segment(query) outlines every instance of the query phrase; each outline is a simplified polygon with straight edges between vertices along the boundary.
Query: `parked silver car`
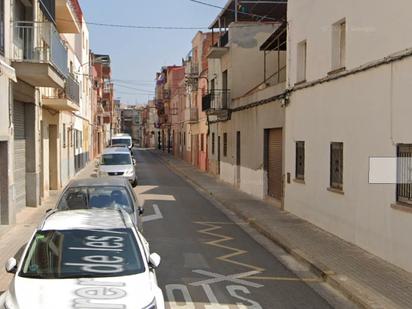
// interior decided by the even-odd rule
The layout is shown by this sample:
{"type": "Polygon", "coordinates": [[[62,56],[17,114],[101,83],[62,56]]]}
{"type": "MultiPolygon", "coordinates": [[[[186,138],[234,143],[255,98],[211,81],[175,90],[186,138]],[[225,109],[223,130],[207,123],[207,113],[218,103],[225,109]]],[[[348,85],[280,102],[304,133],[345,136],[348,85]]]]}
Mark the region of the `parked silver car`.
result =
{"type": "Polygon", "coordinates": [[[108,148],[104,150],[104,151],[98,164],[98,176],[101,177],[114,176],[128,179],[133,186],[137,186],[137,176],[135,170],[136,161],[132,157],[128,149],[124,148],[108,148]]]}
{"type": "Polygon", "coordinates": [[[133,222],[139,229],[141,232],[143,229],[141,217],[143,213],[143,208],[139,203],[136,195],[128,180],[124,178],[110,177],[106,177],[104,178],[96,178],[72,180],[65,188],[59,198],[57,205],[57,210],[65,210],[86,209],[99,208],[99,209],[120,207],[130,215],[133,222]]]}

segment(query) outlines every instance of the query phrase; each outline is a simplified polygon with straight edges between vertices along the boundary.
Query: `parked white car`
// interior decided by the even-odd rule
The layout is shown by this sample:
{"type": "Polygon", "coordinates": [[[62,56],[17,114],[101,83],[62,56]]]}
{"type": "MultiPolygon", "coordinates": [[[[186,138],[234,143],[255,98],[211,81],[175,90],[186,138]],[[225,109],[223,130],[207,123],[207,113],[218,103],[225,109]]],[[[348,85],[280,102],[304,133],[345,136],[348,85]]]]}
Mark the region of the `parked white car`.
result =
{"type": "Polygon", "coordinates": [[[120,209],[90,209],[86,210],[58,211],[50,212],[35,232],[26,247],[19,263],[11,257],[6,264],[6,270],[15,275],[8,289],[0,298],[0,308],[16,309],[121,308],[154,309],[164,308],[164,300],[162,292],[158,286],[155,271],[160,263],[160,256],[155,253],[150,254],[148,243],[135,227],[127,213],[120,209]]]}
{"type": "Polygon", "coordinates": [[[126,148],[106,148],[102,154],[98,166],[98,177],[104,177],[111,176],[127,178],[129,180],[133,187],[137,186],[137,176],[135,171],[135,167],[136,163],[134,159],[126,148]]]}

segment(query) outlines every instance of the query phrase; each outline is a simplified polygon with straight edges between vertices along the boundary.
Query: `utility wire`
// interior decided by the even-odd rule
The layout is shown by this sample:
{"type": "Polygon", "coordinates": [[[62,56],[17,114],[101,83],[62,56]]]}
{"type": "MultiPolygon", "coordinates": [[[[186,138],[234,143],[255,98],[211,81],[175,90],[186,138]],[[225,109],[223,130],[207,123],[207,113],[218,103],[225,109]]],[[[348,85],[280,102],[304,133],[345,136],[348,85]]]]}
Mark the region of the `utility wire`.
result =
{"type": "MultiPolygon", "coordinates": [[[[236,10],[216,5],[201,1],[197,0],[188,0],[188,1],[206,6],[212,7],[220,9],[227,9],[227,10],[232,12],[236,12],[236,10]]],[[[238,10],[237,13],[243,15],[260,18],[261,19],[267,19],[269,20],[278,21],[277,19],[270,17],[267,16],[250,13],[244,12],[238,10]]],[[[287,2],[283,1],[273,1],[270,3],[277,4],[286,4],[287,6],[287,2]]]]}
{"type": "Polygon", "coordinates": [[[128,89],[135,90],[141,92],[145,92],[150,94],[154,94],[155,93],[154,91],[150,91],[146,89],[141,89],[133,87],[129,87],[129,86],[122,85],[115,83],[113,83],[115,86],[128,89]]]}

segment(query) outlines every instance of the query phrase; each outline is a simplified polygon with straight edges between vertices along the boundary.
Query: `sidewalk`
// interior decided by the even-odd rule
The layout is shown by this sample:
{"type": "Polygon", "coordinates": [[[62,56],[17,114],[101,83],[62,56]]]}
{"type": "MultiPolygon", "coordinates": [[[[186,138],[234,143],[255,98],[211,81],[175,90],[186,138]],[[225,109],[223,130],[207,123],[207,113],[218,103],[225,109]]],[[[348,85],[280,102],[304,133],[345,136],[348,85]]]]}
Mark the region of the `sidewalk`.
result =
{"type": "MultiPolygon", "coordinates": [[[[11,226],[2,226],[0,229],[0,294],[8,288],[9,283],[13,276],[5,272],[4,265],[9,258],[21,254],[20,250],[23,250],[26,243],[29,239],[42,218],[44,216],[47,209],[54,208],[58,197],[61,191],[50,191],[50,195],[43,203],[40,207],[34,208],[25,208],[17,214],[16,224],[11,226]]],[[[95,172],[95,160],[91,160],[73,179],[78,178],[91,177],[95,172]]]]}
{"type": "Polygon", "coordinates": [[[214,177],[200,171],[183,161],[157,151],[152,151],[157,155],[173,170],[185,178],[205,193],[214,201],[231,210],[257,230],[283,248],[292,255],[308,265],[329,283],[364,308],[412,308],[412,274],[401,269],[329,233],[324,231],[292,214],[277,208],[240,191],[214,177]]]}

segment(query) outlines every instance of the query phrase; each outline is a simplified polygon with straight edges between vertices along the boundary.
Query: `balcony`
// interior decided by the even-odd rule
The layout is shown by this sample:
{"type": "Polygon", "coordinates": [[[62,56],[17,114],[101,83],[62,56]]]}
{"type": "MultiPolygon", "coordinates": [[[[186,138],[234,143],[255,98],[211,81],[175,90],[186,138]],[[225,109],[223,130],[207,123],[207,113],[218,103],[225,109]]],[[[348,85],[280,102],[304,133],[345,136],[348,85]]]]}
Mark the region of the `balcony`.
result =
{"type": "Polygon", "coordinates": [[[209,112],[215,110],[225,110],[229,108],[230,96],[230,90],[226,89],[214,89],[209,92],[204,98],[205,102],[202,102],[202,105],[207,103],[209,104],[209,108],[203,110],[209,110],[209,112]]]}
{"type": "Polygon", "coordinates": [[[229,33],[227,30],[225,33],[221,35],[218,41],[215,45],[211,47],[207,57],[211,59],[219,59],[226,54],[229,49],[229,47],[225,47],[228,45],[229,41],[229,33]]]}
{"type": "Polygon", "coordinates": [[[197,63],[190,63],[190,65],[189,65],[187,70],[189,71],[187,72],[189,76],[190,77],[194,78],[198,77],[199,73],[199,64],[197,63]]]}
{"type": "Polygon", "coordinates": [[[225,121],[230,119],[230,112],[229,108],[230,98],[230,90],[226,89],[216,90],[211,90],[211,91],[202,98],[202,111],[206,111],[208,115],[215,116],[219,120],[225,121]]]}
{"type": "Polygon", "coordinates": [[[198,108],[196,107],[189,107],[191,108],[186,108],[184,112],[184,118],[185,122],[192,123],[194,123],[198,121],[198,108]]]}
{"type": "Polygon", "coordinates": [[[70,75],[66,78],[65,87],[63,91],[59,89],[57,96],[53,97],[47,97],[43,98],[43,105],[47,106],[56,110],[63,111],[79,111],[80,93],[80,86],[78,82],[70,75]]]}
{"type": "Polygon", "coordinates": [[[65,46],[53,24],[49,22],[32,22],[20,21],[13,24],[14,36],[14,42],[12,50],[12,61],[18,78],[35,87],[48,87],[64,89],[65,85],[65,79],[68,75],[68,68],[67,64],[68,54],[65,46]]]}
{"type": "Polygon", "coordinates": [[[83,16],[81,8],[77,0],[55,0],[56,18],[56,26],[60,33],[81,33],[81,28],[82,20],[83,16]]]}

